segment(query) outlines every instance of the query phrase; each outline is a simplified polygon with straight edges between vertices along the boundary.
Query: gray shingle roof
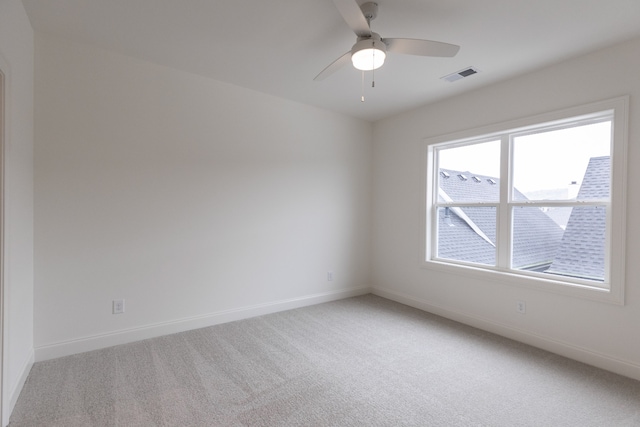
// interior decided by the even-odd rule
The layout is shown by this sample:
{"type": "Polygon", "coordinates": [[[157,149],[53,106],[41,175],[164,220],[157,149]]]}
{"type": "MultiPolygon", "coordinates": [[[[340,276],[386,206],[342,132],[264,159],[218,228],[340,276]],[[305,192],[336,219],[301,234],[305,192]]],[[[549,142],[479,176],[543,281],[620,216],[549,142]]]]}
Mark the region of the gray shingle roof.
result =
{"type": "MultiPolygon", "coordinates": [[[[606,211],[603,207],[573,207],[565,231],[544,212],[536,207],[519,207],[514,210],[513,247],[513,268],[543,271],[548,267],[547,273],[600,280],[604,279],[604,266],[606,211]]],[[[496,209],[492,207],[462,207],[439,210],[438,245],[438,257],[491,265],[495,265],[496,209]]],[[[470,202],[497,202],[499,198],[499,178],[441,168],[439,178],[439,201],[470,202]]],[[[610,156],[592,158],[589,163],[578,196],[578,200],[608,199],[610,183],[610,156]]],[[[516,189],[515,199],[520,200],[528,199],[516,189]]]]}
{"type": "MultiPolygon", "coordinates": [[[[572,211],[557,255],[548,272],[556,274],[603,280],[604,276],[606,217],[606,210],[602,207],[575,207],[572,211]]],[[[610,186],[610,156],[603,156],[590,159],[578,196],[578,200],[608,199],[610,186]]]]}
{"type": "MultiPolygon", "coordinates": [[[[492,243],[488,242],[479,234],[458,214],[454,210],[440,209],[439,213],[438,244],[438,257],[478,263],[489,265],[495,265],[495,248],[496,230],[495,223],[496,219],[495,208],[485,207],[466,207],[460,209],[484,234],[492,243]],[[448,215],[449,221],[445,220],[448,215]]],[[[439,201],[472,202],[495,202],[499,200],[499,185],[494,178],[475,175],[468,172],[440,169],[439,174],[439,188],[445,193],[439,192],[439,201]]]]}
{"type": "MultiPolygon", "coordinates": [[[[478,234],[461,218],[450,210],[449,213],[450,224],[444,219],[447,214],[445,209],[440,209],[439,214],[439,223],[438,256],[447,259],[452,259],[489,265],[495,265],[495,258],[496,252],[495,248],[478,234]]],[[[495,225],[489,226],[490,221],[495,221],[495,208],[474,208],[464,208],[464,212],[472,218],[491,240],[495,243],[495,225]]]]}
{"type": "MultiPolygon", "coordinates": [[[[445,210],[440,211],[438,256],[445,258],[494,265],[495,261],[496,217],[496,209],[491,207],[465,207],[460,209],[489,239],[493,245],[484,239],[466,222],[452,210],[448,211],[453,227],[444,222],[445,210]]],[[[562,238],[563,230],[548,216],[538,208],[518,208],[514,216],[514,228],[513,267],[520,269],[549,265],[553,260],[562,238]]],[[[458,202],[497,202],[499,198],[500,179],[493,177],[446,169],[440,169],[439,186],[450,200],[458,202]]],[[[527,200],[523,194],[516,190],[517,199],[527,200]]],[[[440,194],[440,201],[446,201],[444,195],[440,194]]]]}

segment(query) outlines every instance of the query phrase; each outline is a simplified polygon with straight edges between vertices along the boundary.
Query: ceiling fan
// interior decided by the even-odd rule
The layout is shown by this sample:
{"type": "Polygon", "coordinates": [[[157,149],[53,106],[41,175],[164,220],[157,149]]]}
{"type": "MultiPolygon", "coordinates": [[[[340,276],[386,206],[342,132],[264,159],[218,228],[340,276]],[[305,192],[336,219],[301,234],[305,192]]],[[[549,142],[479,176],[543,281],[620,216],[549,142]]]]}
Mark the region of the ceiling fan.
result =
{"type": "Polygon", "coordinates": [[[404,38],[383,38],[378,34],[371,31],[370,26],[371,21],[376,18],[378,10],[378,4],[374,2],[366,2],[359,6],[356,0],[332,0],[349,27],[353,30],[357,37],[357,41],[350,50],[334,61],[317,75],[314,80],[319,81],[324,79],[348,63],[350,58],[356,69],[367,71],[377,69],[383,65],[387,52],[424,56],[443,57],[454,57],[461,48],[456,45],[440,42],[427,40],[404,38]]]}

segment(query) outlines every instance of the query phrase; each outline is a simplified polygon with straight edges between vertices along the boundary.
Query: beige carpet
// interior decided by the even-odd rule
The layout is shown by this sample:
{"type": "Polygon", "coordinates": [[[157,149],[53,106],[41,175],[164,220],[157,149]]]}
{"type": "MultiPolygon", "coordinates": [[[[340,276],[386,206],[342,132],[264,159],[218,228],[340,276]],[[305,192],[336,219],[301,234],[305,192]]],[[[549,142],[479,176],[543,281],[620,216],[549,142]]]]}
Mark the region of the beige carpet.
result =
{"type": "Polygon", "coordinates": [[[10,426],[465,426],[640,426],[640,382],[635,381],[413,309],[372,295],[367,295],[76,355],[35,364],[12,415],[10,426]]]}

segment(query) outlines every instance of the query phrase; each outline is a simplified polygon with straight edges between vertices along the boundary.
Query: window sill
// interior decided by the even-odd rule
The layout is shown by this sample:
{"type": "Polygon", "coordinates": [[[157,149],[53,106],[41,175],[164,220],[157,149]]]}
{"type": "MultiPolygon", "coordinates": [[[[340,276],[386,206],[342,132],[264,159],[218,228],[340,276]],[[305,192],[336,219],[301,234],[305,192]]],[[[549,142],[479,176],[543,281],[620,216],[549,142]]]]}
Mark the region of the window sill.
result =
{"type": "Polygon", "coordinates": [[[603,287],[591,286],[561,280],[544,278],[505,271],[486,269],[481,267],[430,260],[422,263],[422,268],[426,270],[432,270],[465,277],[476,280],[495,282],[541,291],[618,305],[624,305],[622,286],[611,286],[611,290],[603,287]]]}

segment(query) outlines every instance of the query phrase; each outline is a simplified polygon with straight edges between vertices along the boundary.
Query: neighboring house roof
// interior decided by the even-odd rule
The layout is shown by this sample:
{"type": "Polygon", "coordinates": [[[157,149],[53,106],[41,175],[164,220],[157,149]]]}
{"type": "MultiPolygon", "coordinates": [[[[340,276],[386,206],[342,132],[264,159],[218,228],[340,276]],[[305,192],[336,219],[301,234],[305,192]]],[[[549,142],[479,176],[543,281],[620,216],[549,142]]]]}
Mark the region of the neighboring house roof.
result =
{"type": "MultiPolygon", "coordinates": [[[[439,213],[439,221],[438,256],[443,258],[484,264],[487,265],[495,265],[495,247],[490,244],[479,235],[473,231],[465,221],[451,211],[447,212],[446,209],[441,209],[439,213]]],[[[490,222],[491,216],[495,217],[491,211],[484,212],[479,208],[463,208],[469,214],[479,223],[490,222]],[[486,218],[486,221],[481,221],[482,216],[486,218]]],[[[483,226],[485,230],[490,231],[489,237],[495,242],[495,227],[483,226]]],[[[491,210],[495,213],[495,208],[491,210]]]]}
{"type": "MultiPolygon", "coordinates": [[[[452,209],[441,209],[440,213],[439,230],[438,256],[451,259],[487,264],[495,264],[496,209],[492,207],[463,207],[452,209]],[[478,233],[473,227],[479,228],[483,234],[478,233]],[[449,219],[444,218],[449,214],[449,219]]],[[[553,260],[562,238],[563,230],[547,215],[538,208],[518,208],[514,216],[514,226],[513,267],[519,269],[533,269],[549,265],[553,260]]],[[[440,192],[439,201],[470,202],[499,202],[500,181],[498,178],[465,172],[440,168],[439,183],[440,192]]],[[[525,196],[516,189],[516,199],[526,200],[525,196]]]]}
{"type": "MultiPolygon", "coordinates": [[[[603,281],[604,275],[606,216],[606,209],[599,207],[577,207],[572,210],[557,256],[548,271],[549,273],[594,279],[603,281]]],[[[578,196],[578,200],[608,199],[610,189],[610,156],[590,158],[578,196]]]]}
{"type": "MultiPolygon", "coordinates": [[[[604,278],[606,210],[601,207],[573,207],[565,231],[546,213],[536,207],[521,207],[514,211],[513,250],[513,268],[543,271],[554,274],[600,280],[604,278]]],[[[495,265],[496,209],[492,207],[458,207],[439,210],[438,257],[491,265],[495,265]]],[[[441,168],[439,178],[439,200],[459,202],[498,202],[500,179],[493,177],[441,168]]],[[[610,156],[591,158],[578,193],[578,200],[608,199],[610,182],[610,156]]],[[[516,189],[516,200],[527,200],[526,196],[516,189]]]]}

